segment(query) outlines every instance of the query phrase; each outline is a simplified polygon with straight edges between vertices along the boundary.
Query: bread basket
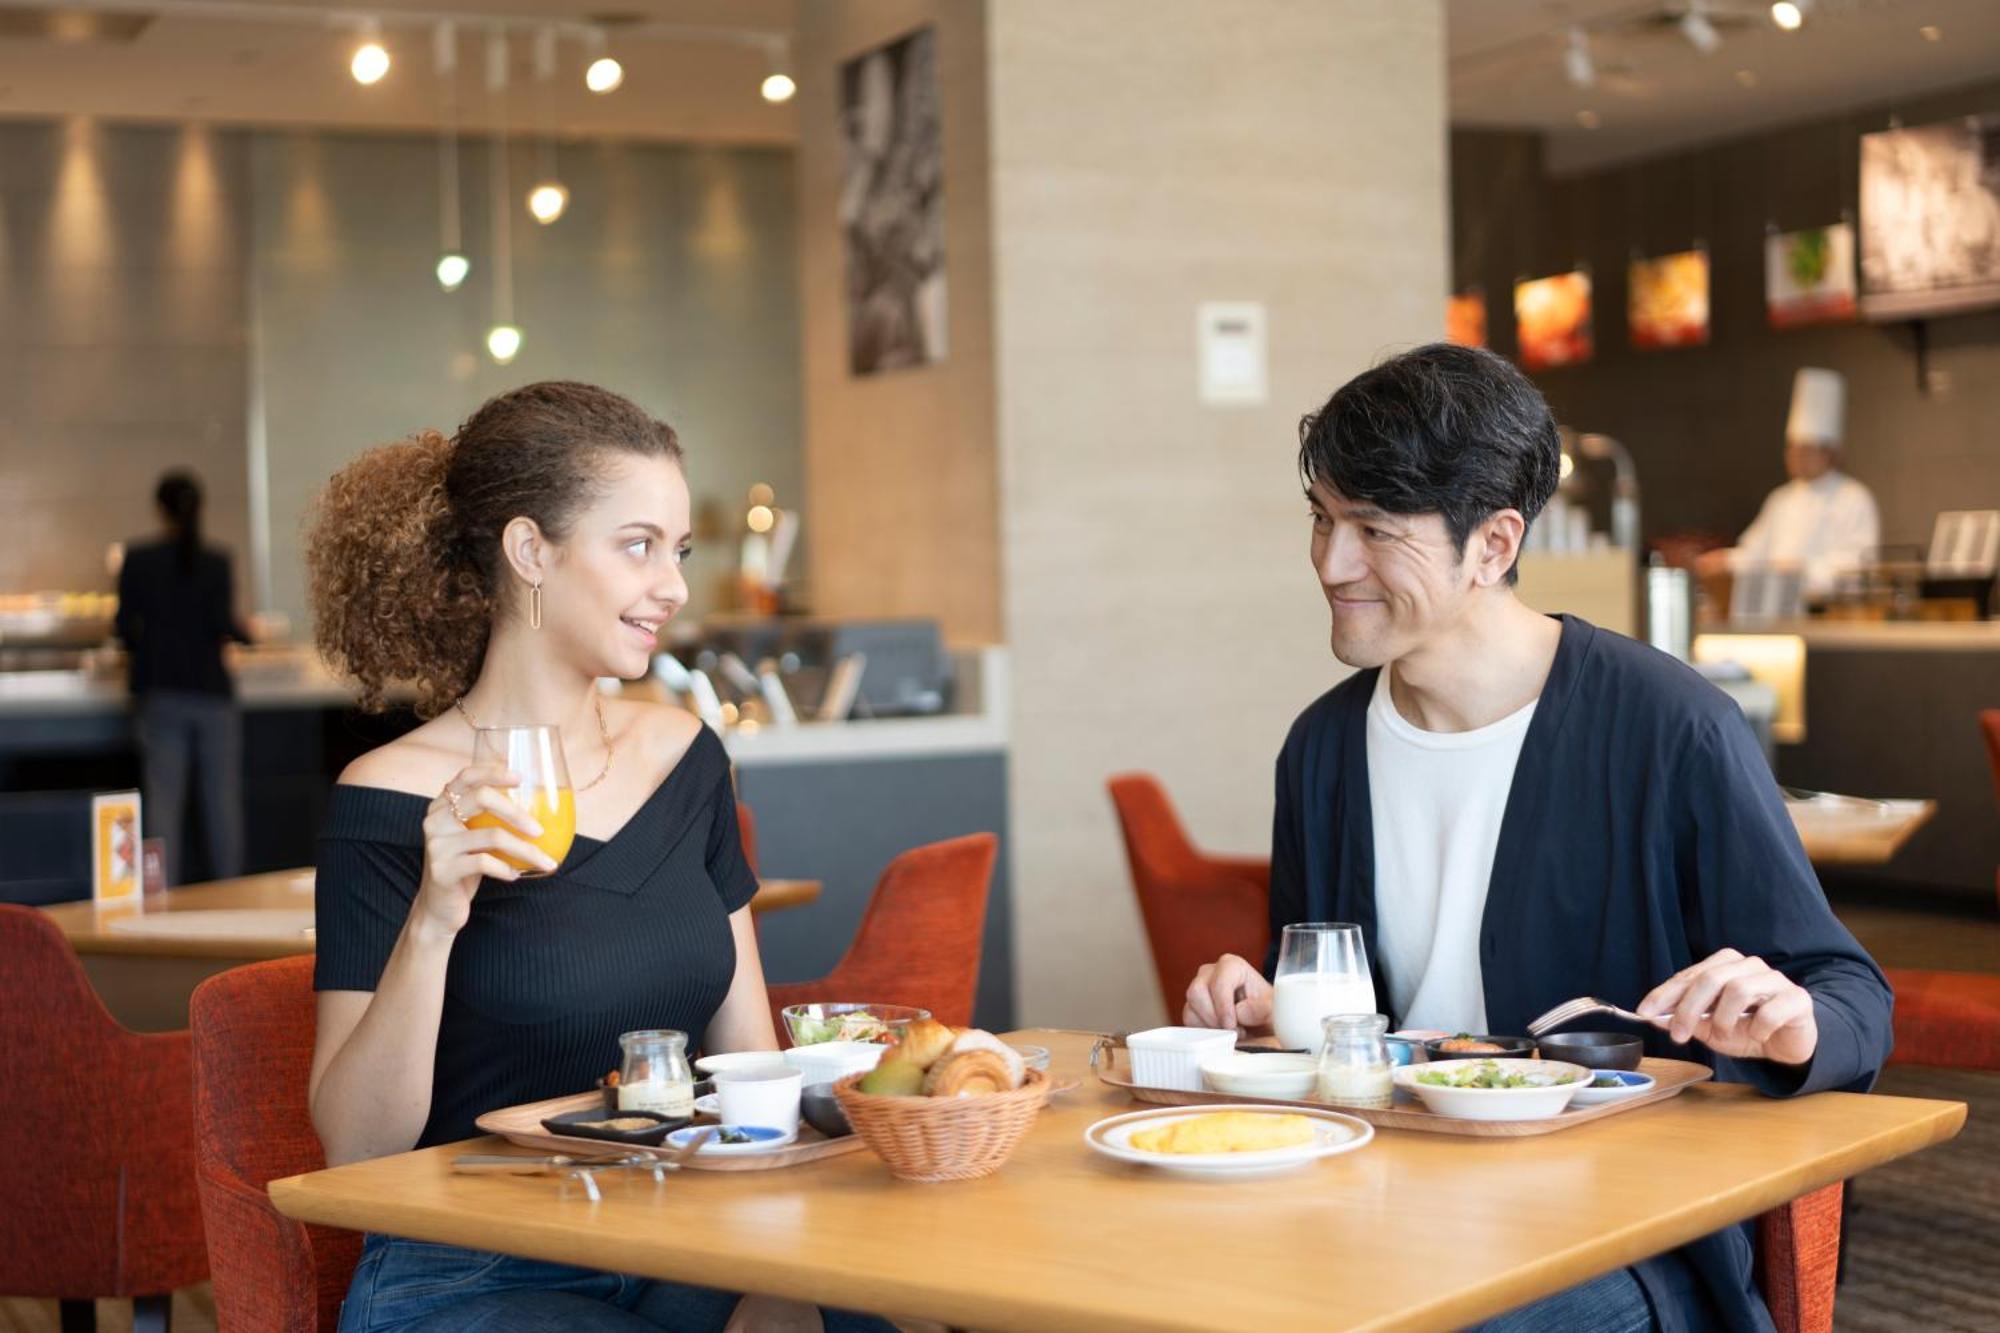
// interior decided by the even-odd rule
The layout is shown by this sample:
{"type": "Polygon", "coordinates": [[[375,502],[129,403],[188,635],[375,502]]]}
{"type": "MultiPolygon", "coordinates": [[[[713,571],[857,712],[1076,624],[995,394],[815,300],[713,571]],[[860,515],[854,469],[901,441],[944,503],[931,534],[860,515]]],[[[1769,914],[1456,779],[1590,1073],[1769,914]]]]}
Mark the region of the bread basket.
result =
{"type": "Polygon", "coordinates": [[[932,1182],[974,1179],[991,1174],[1003,1164],[1027,1132],[1050,1093],[1048,1074],[1031,1069],[1019,1090],[964,1097],[895,1096],[864,1093],[857,1086],[863,1075],[851,1075],[834,1083],[835,1096],[853,1128],[899,1179],[932,1182]]]}

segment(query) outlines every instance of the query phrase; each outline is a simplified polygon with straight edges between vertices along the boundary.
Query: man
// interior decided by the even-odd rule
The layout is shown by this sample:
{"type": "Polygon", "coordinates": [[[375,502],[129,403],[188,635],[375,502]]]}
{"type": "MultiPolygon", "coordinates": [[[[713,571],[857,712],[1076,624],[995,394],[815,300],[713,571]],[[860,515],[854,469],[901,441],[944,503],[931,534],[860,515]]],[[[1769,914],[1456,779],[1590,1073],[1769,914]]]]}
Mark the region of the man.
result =
{"type": "MultiPolygon", "coordinates": [[[[1880,543],[1877,506],[1867,486],[1839,471],[1844,419],[1844,380],[1837,371],[1805,367],[1797,372],[1786,430],[1785,464],[1790,481],[1771,492],[1734,549],[1706,553],[1699,564],[1702,573],[1733,571],[1742,581],[1773,573],[1797,574],[1800,594],[1812,601],[1832,593],[1840,576],[1856,570],[1880,543]]],[[[1769,594],[1745,598],[1753,610],[1777,610],[1763,604],[1769,594]]]]}
{"type": "MultiPolygon", "coordinates": [[[[1312,560],[1331,609],[1333,654],[1359,670],[1300,714],[1278,760],[1271,877],[1272,939],[1289,922],[1339,920],[1361,924],[1382,1009],[1397,1025],[1512,1034],[1559,1001],[1590,994],[1663,1018],[1646,1039],[1651,1052],[1701,1060],[1772,1095],[1866,1088],[1888,1052],[1890,993],[1881,973],[1829,911],[1750,729],[1732,702],[1667,655],[1574,618],[1537,615],[1514,596],[1515,561],[1528,528],[1558,482],[1557,429],[1539,392],[1508,363],[1485,351],[1435,344],[1392,359],[1348,383],[1301,426],[1300,466],[1312,515],[1312,560]]],[[[1736,1227],[1495,1320],[1493,1328],[1622,1330],[1772,1327],[1752,1284],[1748,1235],[1736,1227]]],[[[1203,967],[1187,991],[1187,1023],[1258,1029],[1271,1019],[1271,984],[1250,961],[1229,955],[1203,967]]]]}

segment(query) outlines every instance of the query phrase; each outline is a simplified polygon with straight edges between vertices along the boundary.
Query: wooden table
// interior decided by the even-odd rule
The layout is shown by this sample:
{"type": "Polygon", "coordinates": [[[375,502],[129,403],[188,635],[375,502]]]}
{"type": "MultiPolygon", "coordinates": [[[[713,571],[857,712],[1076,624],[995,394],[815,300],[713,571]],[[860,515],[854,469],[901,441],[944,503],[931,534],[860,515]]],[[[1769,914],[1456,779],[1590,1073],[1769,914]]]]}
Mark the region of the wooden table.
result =
{"type": "Polygon", "coordinates": [[[1934,800],[1884,801],[1881,819],[1846,825],[1820,822],[1792,813],[1809,859],[1818,866],[1880,866],[1890,861],[1906,842],[1936,814],[1937,804],[1934,800]]]}
{"type": "MultiPolygon", "coordinates": [[[[42,909],[59,925],[79,955],[101,999],[121,1022],[137,1031],[171,1030],[187,1026],[187,1001],[200,980],[244,962],[314,952],[315,943],[310,931],[314,901],[311,869],[272,872],[173,890],[146,900],[144,913],[98,911],[90,901],[56,905],[42,909]],[[175,916],[195,925],[183,929],[178,921],[163,929],[161,919],[175,916]],[[211,913],[212,917],[189,917],[193,913],[211,913]]],[[[755,915],[809,904],[820,898],[821,884],[815,880],[764,879],[750,907],[755,915]]]]}
{"type": "Polygon", "coordinates": [[[1827,1184],[1955,1136],[1966,1117],[1962,1103],[1829,1093],[1793,1101],[1766,1100],[1741,1087],[1700,1086],[1668,1102],[1544,1137],[1489,1140],[1383,1130],[1367,1148],[1277,1179],[1251,1182],[1182,1181],[1094,1156],[1080,1140],[1086,1126],[1133,1104],[1087,1077],[1087,1035],[1037,1030],[1020,1036],[1053,1049],[1055,1073],[1087,1080],[1051,1103],[1008,1165],[989,1179],[943,1186],[896,1182],[867,1151],[769,1174],[683,1172],[664,1181],[604,1172],[601,1203],[555,1178],[454,1175],[448,1165],[459,1152],[497,1150],[496,1138],[439,1147],[272,1182],[269,1192],[281,1212],[304,1220],[995,1330],[1440,1329],[1463,1325],[1691,1240],[1827,1184]]]}

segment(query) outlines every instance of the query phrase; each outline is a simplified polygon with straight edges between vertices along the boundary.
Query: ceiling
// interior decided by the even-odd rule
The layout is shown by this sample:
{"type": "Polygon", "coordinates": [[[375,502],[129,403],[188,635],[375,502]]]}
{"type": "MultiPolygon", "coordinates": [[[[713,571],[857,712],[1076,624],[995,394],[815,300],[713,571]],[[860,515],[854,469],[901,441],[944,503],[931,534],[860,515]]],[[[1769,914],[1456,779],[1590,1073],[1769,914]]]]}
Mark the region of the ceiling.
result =
{"type": "MultiPolygon", "coordinates": [[[[796,141],[799,100],[774,107],[757,94],[770,57],[757,41],[790,36],[803,0],[363,0],[381,18],[395,68],[381,84],[362,88],[347,73],[358,9],[259,0],[0,0],[0,116],[98,115],[110,118],[383,129],[431,129],[438,123],[443,89],[433,67],[432,28],[438,15],[460,15],[455,89],[463,125],[493,128],[502,105],[484,89],[486,24],[497,17],[514,22],[506,113],[513,128],[561,135],[783,145],[796,141]],[[535,20],[571,25],[603,20],[627,73],[624,88],[595,97],[581,87],[582,50],[574,39],[561,41],[558,77],[538,87],[531,52],[535,20]]],[[[2000,0],[1812,0],[1807,25],[1791,35],[1775,29],[1764,0],[1701,0],[1723,40],[1713,55],[1700,55],[1676,26],[1691,0],[1446,0],[1451,115],[1457,124],[1543,130],[1552,171],[1573,171],[2000,76],[2000,0]],[[1587,31],[1598,81],[1579,90],[1563,76],[1564,33],[1574,24],[1587,31]],[[1578,113],[1594,114],[1596,129],[1580,127],[1578,113]],[[1939,28],[1942,40],[1926,41],[1923,26],[1939,28]]]]}
{"type": "Polygon", "coordinates": [[[1712,54],[1699,53],[1677,26],[1689,0],[1446,0],[1451,118],[1460,125],[1544,130],[1550,171],[1571,172],[1857,108],[1878,106],[1961,85],[2000,79],[2000,0],[1816,0],[1798,32],[1779,31],[1761,0],[1709,0],[1703,5],[1722,41],[1712,54]],[[1594,88],[1577,88],[1564,75],[1565,32],[1571,24],[1585,29],[1597,77],[1594,88]],[[1579,125],[1579,113],[1594,113],[1595,129],[1579,125]],[[1940,30],[1936,42],[1921,34],[1927,24],[1940,30]]]}
{"type": "Polygon", "coordinates": [[[162,0],[86,0],[91,7],[112,2],[151,21],[114,25],[100,38],[61,40],[88,31],[93,14],[69,9],[74,0],[48,0],[43,11],[0,0],[0,116],[97,115],[106,118],[381,129],[431,129],[439,123],[445,82],[435,72],[433,33],[437,17],[458,15],[456,92],[461,123],[474,130],[494,127],[502,104],[486,91],[486,35],[494,19],[512,20],[506,114],[514,128],[566,135],[785,145],[796,140],[796,105],[769,105],[758,92],[772,55],[760,39],[787,38],[794,28],[796,0],[366,0],[366,12],[381,17],[383,42],[393,61],[390,77],[364,88],[349,75],[348,62],[359,36],[351,21],[362,10],[256,0],[209,4],[162,0]],[[544,86],[534,78],[534,19],[570,26],[604,20],[612,51],[626,68],[625,84],[611,95],[595,96],[582,87],[583,49],[572,26],[558,43],[558,74],[544,86]]]}

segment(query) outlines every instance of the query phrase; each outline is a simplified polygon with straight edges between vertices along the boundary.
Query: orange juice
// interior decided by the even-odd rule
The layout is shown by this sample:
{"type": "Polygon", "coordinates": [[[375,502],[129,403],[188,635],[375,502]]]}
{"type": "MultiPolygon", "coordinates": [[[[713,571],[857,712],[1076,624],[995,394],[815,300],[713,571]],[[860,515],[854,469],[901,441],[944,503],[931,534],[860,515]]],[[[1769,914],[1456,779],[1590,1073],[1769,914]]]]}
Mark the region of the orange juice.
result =
{"type": "MultiPolygon", "coordinates": [[[[540,837],[525,839],[546,853],[560,865],[572,845],[575,834],[575,798],[572,790],[565,788],[552,792],[539,788],[525,804],[528,811],[544,830],[540,837]]],[[[507,827],[498,816],[480,811],[465,822],[468,828],[507,827]]],[[[522,871],[525,878],[549,873],[504,853],[496,853],[506,863],[522,871]]],[[[518,790],[511,795],[520,804],[522,794],[518,790]]],[[[511,830],[526,838],[521,830],[511,830]]]]}

